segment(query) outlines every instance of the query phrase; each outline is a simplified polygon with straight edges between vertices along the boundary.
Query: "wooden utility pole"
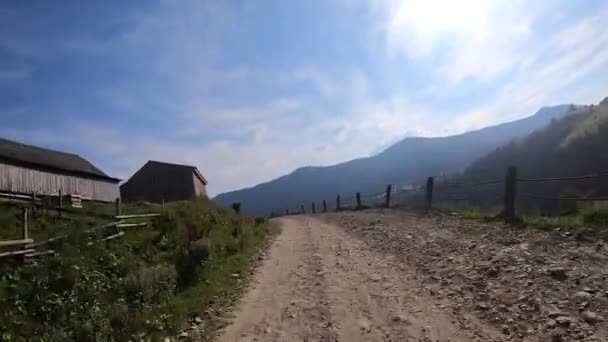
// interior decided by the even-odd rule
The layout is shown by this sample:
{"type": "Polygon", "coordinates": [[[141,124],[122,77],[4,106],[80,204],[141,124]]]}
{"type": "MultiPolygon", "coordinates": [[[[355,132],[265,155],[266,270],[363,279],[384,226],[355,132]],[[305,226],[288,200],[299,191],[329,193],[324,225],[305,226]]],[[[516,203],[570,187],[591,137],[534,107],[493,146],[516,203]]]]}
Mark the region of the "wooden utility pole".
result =
{"type": "Polygon", "coordinates": [[[386,208],[390,208],[391,202],[391,198],[392,186],[393,185],[389,184],[386,189],[386,199],[385,206],[386,208]]]}
{"type": "Polygon", "coordinates": [[[426,210],[428,211],[432,209],[433,192],[434,184],[434,177],[428,177],[426,187],[426,210]]]}
{"type": "Polygon", "coordinates": [[[361,207],[361,202],[360,193],[358,192],[356,193],[357,209],[360,209],[361,207]]]}
{"type": "Polygon", "coordinates": [[[517,187],[517,167],[510,166],[507,171],[505,178],[505,183],[504,206],[504,213],[505,221],[512,222],[516,219],[515,203],[517,187]]]}

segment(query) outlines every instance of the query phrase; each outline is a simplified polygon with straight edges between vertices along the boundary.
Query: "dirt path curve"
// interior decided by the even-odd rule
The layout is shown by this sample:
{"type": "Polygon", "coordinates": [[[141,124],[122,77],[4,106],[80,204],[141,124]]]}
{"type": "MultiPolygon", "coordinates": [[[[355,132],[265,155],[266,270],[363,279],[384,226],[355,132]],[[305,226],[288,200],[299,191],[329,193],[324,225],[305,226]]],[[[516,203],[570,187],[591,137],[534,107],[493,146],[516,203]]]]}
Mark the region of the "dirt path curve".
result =
{"type": "Polygon", "coordinates": [[[361,242],[344,231],[341,227],[330,225],[309,217],[293,216],[279,219],[283,230],[272,246],[268,257],[255,276],[250,289],[244,296],[235,313],[235,320],[227,327],[219,338],[220,342],[247,341],[451,341],[499,341],[498,334],[491,329],[477,324],[464,331],[455,324],[456,320],[435,306],[431,298],[423,298],[415,291],[418,286],[406,268],[393,259],[370,250],[361,242]]]}

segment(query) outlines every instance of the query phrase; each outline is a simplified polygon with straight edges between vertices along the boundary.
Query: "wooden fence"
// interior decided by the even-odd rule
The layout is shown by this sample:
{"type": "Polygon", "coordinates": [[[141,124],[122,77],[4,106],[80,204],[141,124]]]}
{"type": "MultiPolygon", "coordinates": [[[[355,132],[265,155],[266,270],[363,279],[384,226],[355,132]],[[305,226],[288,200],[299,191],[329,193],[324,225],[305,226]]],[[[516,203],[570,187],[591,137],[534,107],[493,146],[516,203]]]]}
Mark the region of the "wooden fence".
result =
{"type": "MultiPolygon", "coordinates": [[[[21,239],[11,240],[0,240],[0,249],[12,249],[8,251],[0,251],[0,258],[11,257],[19,257],[28,258],[46,255],[53,255],[57,254],[55,250],[46,247],[70,237],[69,235],[59,235],[39,241],[32,239],[29,232],[32,224],[31,215],[32,208],[22,208],[22,235],[21,239]]],[[[101,238],[91,238],[85,243],[89,246],[102,242],[116,239],[125,235],[124,228],[146,227],[148,222],[129,222],[133,219],[155,217],[161,215],[157,213],[153,213],[129,215],[121,215],[120,205],[120,201],[117,201],[116,209],[117,215],[113,217],[115,221],[102,224],[80,231],[79,234],[91,234],[100,231],[107,231],[111,229],[115,230],[101,238]]]]}
{"type": "MultiPolygon", "coordinates": [[[[358,210],[373,207],[380,207],[389,208],[393,205],[395,195],[408,193],[420,195],[412,197],[426,211],[431,210],[437,201],[435,197],[438,190],[453,189],[471,189],[488,186],[501,187],[502,207],[501,214],[506,222],[514,222],[517,218],[517,198],[527,198],[560,201],[573,201],[577,202],[594,201],[608,201],[608,196],[551,196],[539,194],[522,193],[519,188],[523,184],[572,181],[590,179],[608,178],[608,173],[599,173],[587,175],[563,177],[531,178],[519,178],[517,168],[512,166],[507,168],[504,179],[487,180],[474,183],[449,183],[437,184],[434,176],[428,177],[425,186],[408,186],[405,190],[390,183],[383,192],[363,196],[358,191],[354,196],[346,198],[339,195],[336,198],[335,210],[358,210]]],[[[285,214],[294,214],[307,213],[303,203],[299,211],[285,209],[285,214]]],[[[466,196],[461,198],[453,197],[450,200],[459,201],[467,201],[466,196]]],[[[315,202],[311,203],[311,213],[316,214],[315,202]]],[[[327,211],[326,200],[323,200],[323,212],[327,211]]]]}

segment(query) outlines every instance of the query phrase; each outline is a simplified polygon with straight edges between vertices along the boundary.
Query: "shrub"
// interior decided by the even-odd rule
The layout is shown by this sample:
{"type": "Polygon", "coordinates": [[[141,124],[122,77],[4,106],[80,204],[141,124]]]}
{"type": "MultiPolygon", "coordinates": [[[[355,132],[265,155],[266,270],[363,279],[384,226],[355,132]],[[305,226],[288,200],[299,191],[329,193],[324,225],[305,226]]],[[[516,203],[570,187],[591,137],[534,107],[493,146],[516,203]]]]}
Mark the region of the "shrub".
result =
{"type": "Polygon", "coordinates": [[[196,279],[201,267],[208,261],[210,255],[209,240],[207,239],[201,239],[192,244],[188,249],[183,248],[178,252],[178,256],[175,265],[175,269],[177,273],[177,284],[181,289],[189,285],[196,279]]]}
{"type": "Polygon", "coordinates": [[[232,208],[236,214],[240,214],[241,204],[240,202],[235,202],[231,204],[232,208]]]}
{"type": "Polygon", "coordinates": [[[190,246],[190,257],[196,264],[202,265],[208,261],[210,254],[210,239],[204,238],[197,241],[190,246]]]}
{"type": "MultiPolygon", "coordinates": [[[[116,341],[155,340],[150,338],[175,334],[183,319],[202,310],[205,303],[232,291],[230,274],[238,271],[246,258],[232,256],[260,241],[266,228],[250,229],[229,209],[222,209],[207,201],[169,203],[156,209],[161,215],[150,219],[150,227],[145,229],[128,229],[122,238],[88,246],[87,242],[115,232],[107,229],[97,231],[96,237],[82,231],[86,228],[106,222],[107,218],[101,218],[67,214],[61,219],[55,219],[55,212],[41,210],[32,216],[31,236],[36,240],[66,234],[68,238],[45,246],[56,251],[58,256],[37,258],[27,263],[3,263],[0,267],[0,340],[20,341],[33,340],[58,341],[116,341]],[[203,282],[203,274],[208,275],[212,282],[203,282]]],[[[20,234],[20,210],[0,204],[0,227],[5,228],[3,239],[13,238],[6,233],[20,234]]],[[[151,212],[152,204],[141,203],[129,206],[127,212],[151,212]]],[[[113,204],[106,207],[98,206],[99,213],[113,213],[113,204]]]]}
{"type": "Polygon", "coordinates": [[[266,219],[263,217],[256,217],[255,220],[255,225],[258,226],[266,222],[266,219]]]}
{"type": "Polygon", "coordinates": [[[608,208],[603,208],[601,209],[596,209],[587,211],[583,215],[583,219],[584,223],[591,225],[603,226],[608,227],[608,208]]]}
{"type": "Polygon", "coordinates": [[[154,265],[156,266],[142,267],[135,270],[123,280],[123,286],[125,290],[126,298],[129,304],[144,307],[150,307],[154,303],[162,302],[172,297],[176,288],[176,273],[173,267],[166,265],[154,265]]]}
{"type": "Polygon", "coordinates": [[[233,238],[238,238],[242,233],[242,227],[238,224],[239,223],[235,224],[231,230],[231,234],[233,238]]]}

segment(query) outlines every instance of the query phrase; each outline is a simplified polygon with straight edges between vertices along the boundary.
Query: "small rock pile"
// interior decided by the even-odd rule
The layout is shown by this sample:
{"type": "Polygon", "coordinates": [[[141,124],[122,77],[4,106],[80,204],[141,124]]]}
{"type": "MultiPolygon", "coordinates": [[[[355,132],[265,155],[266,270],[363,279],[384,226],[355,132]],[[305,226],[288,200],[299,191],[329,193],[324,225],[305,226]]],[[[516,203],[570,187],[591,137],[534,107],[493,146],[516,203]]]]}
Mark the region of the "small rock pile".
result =
{"type": "Polygon", "coordinates": [[[378,251],[397,255],[404,264],[413,268],[420,283],[428,285],[422,290],[437,299],[445,309],[451,310],[455,317],[474,316],[493,325],[504,334],[507,340],[520,341],[608,341],[608,246],[602,242],[578,242],[571,234],[557,230],[551,232],[515,229],[500,223],[489,223],[460,219],[455,215],[435,214],[423,217],[395,213],[387,214],[371,211],[360,213],[341,213],[330,218],[360,237],[378,251]]]}

